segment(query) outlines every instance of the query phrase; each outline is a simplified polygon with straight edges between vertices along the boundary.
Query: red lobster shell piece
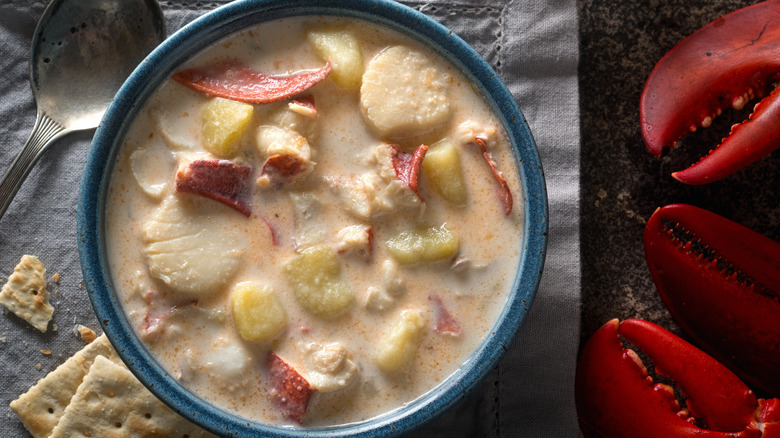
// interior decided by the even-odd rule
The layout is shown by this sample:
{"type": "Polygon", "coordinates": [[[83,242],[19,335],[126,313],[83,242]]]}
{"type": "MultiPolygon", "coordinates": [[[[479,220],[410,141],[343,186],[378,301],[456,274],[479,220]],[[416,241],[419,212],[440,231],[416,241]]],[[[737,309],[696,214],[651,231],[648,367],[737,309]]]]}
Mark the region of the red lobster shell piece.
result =
{"type": "Polygon", "coordinates": [[[733,371],[754,388],[764,390],[775,396],[780,395],[780,244],[729,220],[700,208],[682,204],[673,204],[656,210],[646,225],[644,236],[646,261],[661,298],[674,318],[697,344],[733,371]]]}
{"type": "Polygon", "coordinates": [[[281,76],[273,76],[257,71],[237,60],[228,60],[179,71],[173,75],[172,79],[192,89],[211,96],[220,97],[252,104],[270,103],[294,96],[310,88],[325,79],[332,72],[332,65],[330,61],[319,70],[297,74],[281,76]]]}
{"type": "Polygon", "coordinates": [[[419,197],[418,179],[421,165],[424,158],[428,150],[426,145],[419,145],[413,153],[408,153],[403,151],[396,144],[390,144],[394,151],[392,162],[397,178],[408,186],[419,197]]]}
{"type": "Polygon", "coordinates": [[[608,322],[595,333],[584,347],[577,366],[575,397],[580,426],[587,437],[598,436],[606,438],[630,437],[641,438],[676,438],[681,437],[718,438],[776,438],[780,436],[780,412],[778,399],[767,400],[760,399],[732,373],[714,359],[673,334],[654,324],[642,320],[630,319],[621,323],[615,319],[608,322]],[[687,395],[687,410],[681,410],[671,387],[664,384],[654,384],[638,354],[624,347],[620,340],[620,335],[647,354],[656,365],[656,371],[672,378],[687,395]]]}
{"type": "Polygon", "coordinates": [[[489,166],[497,183],[497,193],[505,214],[507,216],[511,213],[513,206],[513,198],[508,183],[496,166],[495,162],[492,157],[487,148],[487,144],[484,139],[477,137],[474,142],[480,147],[483,157],[489,166]]]}
{"type": "Polygon", "coordinates": [[[279,356],[272,352],[269,356],[267,365],[270,388],[269,396],[271,400],[276,406],[280,413],[286,418],[303,425],[304,418],[310,399],[315,391],[309,384],[296,370],[283,360],[279,356]]]}
{"type": "MultiPolygon", "coordinates": [[[[752,98],[764,96],[768,85],[777,80],[780,72],[780,0],[770,0],[763,3],[741,9],[708,24],[685,39],[667,53],[656,65],[647,80],[640,100],[640,119],[643,137],[647,147],[654,155],[660,156],[665,148],[671,148],[686,133],[701,127],[708,127],[714,118],[729,106],[740,109],[752,98]]],[[[733,127],[730,135],[716,148],[688,169],[673,173],[673,177],[686,184],[703,184],[723,178],[743,168],[780,147],[780,94],[774,93],[761,102],[747,121],[733,127]]]]}
{"type": "Polygon", "coordinates": [[[252,189],[250,181],[253,170],[251,167],[242,166],[226,160],[195,160],[179,170],[176,176],[176,193],[191,193],[211,199],[231,207],[247,217],[251,216],[251,201],[252,189]]]}

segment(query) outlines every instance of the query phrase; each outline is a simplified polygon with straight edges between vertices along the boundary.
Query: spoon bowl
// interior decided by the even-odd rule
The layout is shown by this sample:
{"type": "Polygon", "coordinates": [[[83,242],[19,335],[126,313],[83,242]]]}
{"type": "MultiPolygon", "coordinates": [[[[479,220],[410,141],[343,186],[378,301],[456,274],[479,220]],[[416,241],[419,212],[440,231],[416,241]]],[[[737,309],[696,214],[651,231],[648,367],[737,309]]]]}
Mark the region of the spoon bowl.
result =
{"type": "Polygon", "coordinates": [[[0,183],[0,218],[4,214],[22,183],[39,157],[55,140],[69,132],[97,127],[102,116],[114,95],[126,78],[145,56],[166,37],[163,14],[156,0],[52,0],[39,21],[32,40],[30,71],[30,81],[37,108],[36,120],[32,133],[0,183]]]}

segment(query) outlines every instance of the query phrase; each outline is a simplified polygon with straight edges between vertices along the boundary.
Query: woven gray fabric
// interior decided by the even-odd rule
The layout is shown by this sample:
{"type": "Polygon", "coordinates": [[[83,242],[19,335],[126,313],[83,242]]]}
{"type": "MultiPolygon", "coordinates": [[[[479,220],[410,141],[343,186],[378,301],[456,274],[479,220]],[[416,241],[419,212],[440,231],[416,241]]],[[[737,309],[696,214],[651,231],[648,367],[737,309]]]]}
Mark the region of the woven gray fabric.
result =
{"type": "MultiPolygon", "coordinates": [[[[540,151],[548,185],[550,220],[548,257],[540,289],[527,320],[498,368],[470,395],[447,413],[412,434],[416,436],[480,437],[512,437],[521,436],[578,437],[573,398],[574,369],[579,331],[580,264],[579,259],[579,124],[577,80],[578,43],[575,0],[527,0],[523,1],[481,0],[404,1],[451,28],[484,56],[508,85],[529,122],[540,151]]],[[[37,255],[47,268],[56,329],[42,335],[8,311],[0,314],[0,437],[29,436],[7,404],[84,345],[71,329],[79,323],[100,331],[83,285],[77,250],[76,220],[79,180],[93,131],[86,131],[65,136],[41,158],[0,223],[0,278],[6,279],[23,254],[37,255]],[[50,279],[57,272],[62,280],[57,284],[50,279]],[[40,353],[42,349],[52,350],[51,356],[40,353]]],[[[0,174],[4,172],[30,133],[35,119],[35,107],[29,85],[29,48],[35,26],[46,2],[25,0],[0,0],[0,137],[0,174]]],[[[190,2],[183,0],[166,0],[162,2],[169,33],[224,2],[190,2]]]]}

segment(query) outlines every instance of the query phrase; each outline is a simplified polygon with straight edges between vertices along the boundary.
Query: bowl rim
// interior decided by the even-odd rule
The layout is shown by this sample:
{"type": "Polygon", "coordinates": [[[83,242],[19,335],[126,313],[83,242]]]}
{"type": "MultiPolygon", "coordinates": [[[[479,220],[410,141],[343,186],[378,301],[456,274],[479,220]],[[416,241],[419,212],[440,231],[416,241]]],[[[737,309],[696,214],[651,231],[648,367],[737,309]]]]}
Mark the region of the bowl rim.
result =
{"type": "Polygon", "coordinates": [[[547,195],[542,166],[531,131],[513,96],[487,62],[469,45],[447,28],[420,12],[390,0],[240,0],[220,7],[194,20],[172,35],[144,59],[119,90],[95,133],[87,158],[80,185],[77,217],[79,258],[88,295],[103,330],[133,374],[162,401],[184,417],[214,433],[227,435],[284,437],[299,436],[391,436],[414,430],[445,411],[463,398],[492,371],[507,349],[529,310],[538,288],[546,254],[548,219],[547,195]],[[522,186],[523,221],[524,233],[518,270],[505,307],[493,327],[474,353],[456,372],[427,392],[404,406],[365,421],[328,427],[299,429],[266,425],[243,418],[212,405],[192,393],[168,375],[146,349],[127,320],[113,289],[102,243],[105,230],[101,210],[106,197],[109,179],[122,138],[144,101],[174,69],[192,55],[213,42],[243,28],[265,21],[300,15],[332,15],[356,18],[383,25],[409,36],[434,50],[457,68],[477,87],[505,128],[514,154],[522,186]]]}

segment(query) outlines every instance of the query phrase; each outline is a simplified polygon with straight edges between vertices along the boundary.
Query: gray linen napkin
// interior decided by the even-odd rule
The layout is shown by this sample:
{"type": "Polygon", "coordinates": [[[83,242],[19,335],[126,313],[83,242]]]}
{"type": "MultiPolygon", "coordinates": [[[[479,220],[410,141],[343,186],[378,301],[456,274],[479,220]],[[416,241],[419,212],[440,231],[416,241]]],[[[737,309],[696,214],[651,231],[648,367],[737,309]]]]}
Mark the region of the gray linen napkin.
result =
{"type": "MultiPolygon", "coordinates": [[[[450,27],[486,58],[511,89],[530,125],[541,154],[548,186],[550,217],[548,257],[541,286],[526,322],[502,361],[486,381],[454,408],[416,432],[413,436],[481,437],[511,437],[522,436],[573,437],[579,435],[573,401],[573,381],[579,331],[580,268],[579,255],[579,121],[577,75],[578,50],[575,0],[441,0],[404,2],[450,27]]],[[[7,404],[84,345],[71,329],[78,323],[100,331],[83,286],[76,245],[76,209],[80,176],[93,131],[67,135],[41,158],[0,223],[0,278],[6,279],[23,254],[36,254],[48,269],[49,289],[56,312],[48,333],[41,334],[7,311],[0,315],[0,437],[29,436],[7,404]],[[50,280],[54,273],[61,275],[59,284],[50,280]],[[42,354],[40,350],[52,350],[51,356],[42,354]]],[[[0,0],[0,117],[0,175],[6,169],[26,139],[34,123],[35,108],[29,85],[29,47],[35,25],[45,6],[44,1],[0,0]]],[[[224,2],[188,2],[184,0],[162,0],[169,33],[224,2]]]]}

